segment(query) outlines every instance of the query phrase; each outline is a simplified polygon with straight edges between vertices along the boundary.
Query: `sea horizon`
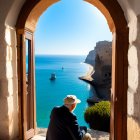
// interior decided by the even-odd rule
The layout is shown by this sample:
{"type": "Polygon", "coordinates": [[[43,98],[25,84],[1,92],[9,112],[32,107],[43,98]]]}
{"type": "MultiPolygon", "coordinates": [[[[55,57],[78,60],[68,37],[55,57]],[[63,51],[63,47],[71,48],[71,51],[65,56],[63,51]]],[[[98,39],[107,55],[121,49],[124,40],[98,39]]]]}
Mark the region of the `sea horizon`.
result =
{"type": "Polygon", "coordinates": [[[35,56],[87,56],[87,54],[35,54],[35,56]]]}

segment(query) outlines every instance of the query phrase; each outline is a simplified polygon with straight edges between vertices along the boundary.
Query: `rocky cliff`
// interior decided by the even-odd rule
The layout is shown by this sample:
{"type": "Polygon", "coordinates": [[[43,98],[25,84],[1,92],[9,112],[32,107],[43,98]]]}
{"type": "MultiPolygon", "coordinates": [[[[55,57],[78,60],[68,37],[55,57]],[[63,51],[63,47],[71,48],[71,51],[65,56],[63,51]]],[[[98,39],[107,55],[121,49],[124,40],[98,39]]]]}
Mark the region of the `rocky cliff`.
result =
{"type": "Polygon", "coordinates": [[[112,43],[107,41],[99,41],[101,42],[97,42],[95,47],[94,50],[90,51],[86,58],[85,63],[89,64],[93,66],[94,71],[91,75],[91,76],[93,79],[93,81],[92,82],[95,88],[96,92],[100,97],[101,98],[106,100],[110,99],[110,95],[111,91],[110,92],[111,84],[111,77],[112,53],[112,43]]]}

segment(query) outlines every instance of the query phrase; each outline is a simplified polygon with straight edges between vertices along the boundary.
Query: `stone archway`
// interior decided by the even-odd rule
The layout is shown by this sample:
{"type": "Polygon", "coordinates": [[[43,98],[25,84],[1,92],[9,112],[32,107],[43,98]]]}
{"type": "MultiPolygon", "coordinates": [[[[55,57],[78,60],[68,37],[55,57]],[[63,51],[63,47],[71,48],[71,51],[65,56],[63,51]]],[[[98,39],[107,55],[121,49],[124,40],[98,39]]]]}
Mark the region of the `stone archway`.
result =
{"type": "MultiPolygon", "coordinates": [[[[86,0],[86,1],[95,6],[101,11],[106,18],[110,29],[113,35],[112,52],[112,83],[111,104],[111,134],[110,136],[111,140],[126,140],[127,138],[127,91],[128,83],[127,85],[128,79],[128,64],[127,59],[128,43],[129,45],[128,38],[128,31],[127,24],[125,19],[124,14],[121,8],[116,0],[112,1],[108,0],[86,0]]],[[[24,86],[20,86],[24,83],[25,78],[22,70],[24,61],[23,57],[24,53],[23,52],[25,36],[25,29],[32,33],[35,31],[36,24],[41,14],[51,5],[57,2],[57,0],[35,0],[32,2],[26,1],[21,10],[17,21],[16,27],[17,31],[18,47],[18,66],[19,88],[19,104],[21,108],[21,111],[23,111],[22,93],[24,93],[24,86]]],[[[22,127],[23,125],[21,115],[19,115],[19,119],[21,124],[20,131],[22,136],[22,127]]]]}

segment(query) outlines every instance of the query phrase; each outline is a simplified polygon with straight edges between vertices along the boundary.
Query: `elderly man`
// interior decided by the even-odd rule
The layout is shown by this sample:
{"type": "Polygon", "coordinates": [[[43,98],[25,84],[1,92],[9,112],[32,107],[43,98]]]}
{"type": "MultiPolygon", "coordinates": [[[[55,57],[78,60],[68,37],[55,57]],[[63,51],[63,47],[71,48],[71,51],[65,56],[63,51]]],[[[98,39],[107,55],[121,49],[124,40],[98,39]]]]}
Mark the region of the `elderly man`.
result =
{"type": "Polygon", "coordinates": [[[64,105],[60,107],[54,107],[51,113],[49,126],[48,129],[47,133],[46,140],[81,140],[86,132],[87,132],[87,128],[85,127],[80,127],[78,124],[76,116],[72,113],[73,111],[76,107],[77,103],[78,103],[82,102],[74,95],[67,95],[67,96],[64,100],[64,105]]]}

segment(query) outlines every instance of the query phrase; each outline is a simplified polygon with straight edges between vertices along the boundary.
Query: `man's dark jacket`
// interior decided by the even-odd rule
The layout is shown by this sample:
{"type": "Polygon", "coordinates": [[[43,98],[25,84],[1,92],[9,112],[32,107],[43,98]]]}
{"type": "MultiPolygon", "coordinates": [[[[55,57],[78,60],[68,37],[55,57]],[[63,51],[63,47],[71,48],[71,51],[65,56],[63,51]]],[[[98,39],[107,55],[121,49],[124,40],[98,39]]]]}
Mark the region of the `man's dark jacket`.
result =
{"type": "Polygon", "coordinates": [[[51,113],[49,126],[48,128],[46,140],[74,140],[72,136],[72,134],[75,136],[76,140],[81,140],[82,138],[85,133],[85,131],[83,130],[81,131],[79,126],[77,120],[76,116],[72,113],[71,113],[67,107],[63,106],[59,107],[57,107],[53,108],[53,109],[51,113]],[[67,129],[69,128],[70,130],[67,129]]]}

